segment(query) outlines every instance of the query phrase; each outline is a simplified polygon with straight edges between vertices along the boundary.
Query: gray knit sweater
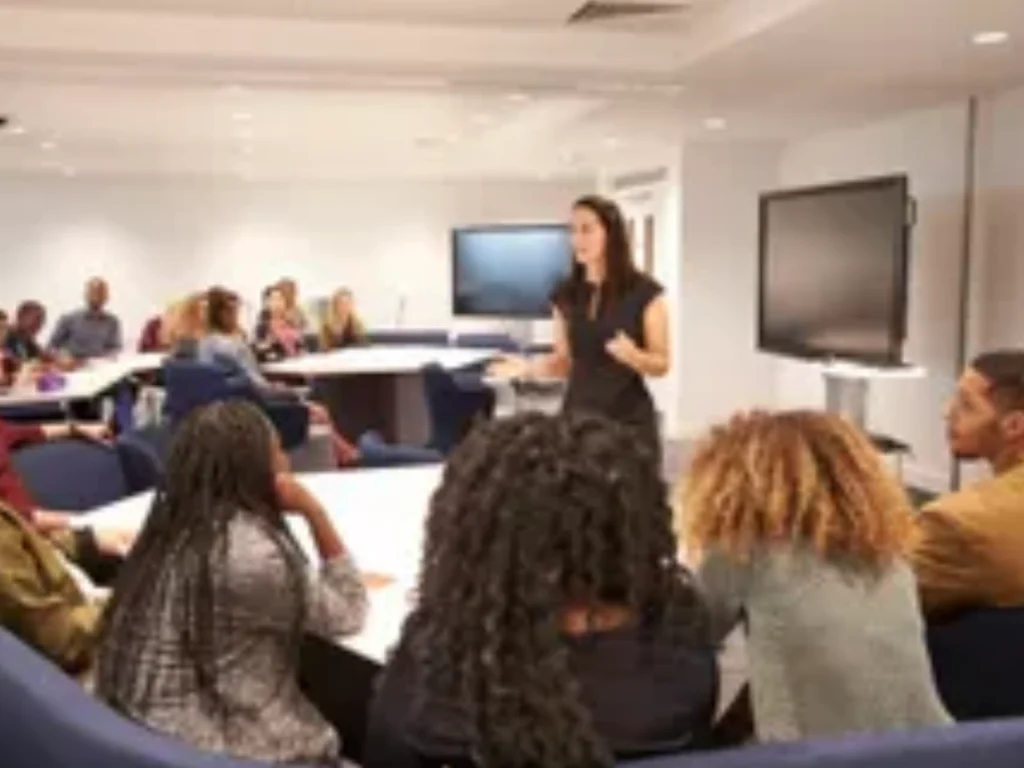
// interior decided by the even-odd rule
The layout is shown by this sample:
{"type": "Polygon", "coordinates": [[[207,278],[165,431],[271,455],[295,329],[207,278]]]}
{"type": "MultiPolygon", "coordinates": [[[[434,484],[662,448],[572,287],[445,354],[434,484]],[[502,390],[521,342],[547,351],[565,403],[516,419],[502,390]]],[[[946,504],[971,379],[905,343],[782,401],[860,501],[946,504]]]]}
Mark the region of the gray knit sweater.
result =
{"type": "Polygon", "coordinates": [[[711,551],[698,572],[712,610],[715,638],[721,641],[742,621],[747,635],[748,670],[757,736],[760,741],[787,741],[860,732],[878,732],[944,724],[951,721],[936,692],[924,640],[924,631],[913,574],[905,562],[898,561],[878,576],[832,565],[808,550],[783,546],[757,551],[746,565],[711,551]]]}

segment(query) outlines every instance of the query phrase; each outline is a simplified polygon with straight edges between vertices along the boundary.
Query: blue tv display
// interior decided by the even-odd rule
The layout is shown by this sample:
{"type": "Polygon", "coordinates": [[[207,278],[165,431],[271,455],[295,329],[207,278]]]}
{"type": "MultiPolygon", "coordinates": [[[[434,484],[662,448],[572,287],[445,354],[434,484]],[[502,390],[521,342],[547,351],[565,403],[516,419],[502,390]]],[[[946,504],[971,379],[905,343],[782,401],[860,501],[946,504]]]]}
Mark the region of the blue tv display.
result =
{"type": "Polygon", "coordinates": [[[570,231],[566,225],[515,225],[456,229],[452,234],[452,281],[453,315],[460,316],[542,319],[551,316],[550,298],[556,286],[570,274],[573,259],[570,231]]]}

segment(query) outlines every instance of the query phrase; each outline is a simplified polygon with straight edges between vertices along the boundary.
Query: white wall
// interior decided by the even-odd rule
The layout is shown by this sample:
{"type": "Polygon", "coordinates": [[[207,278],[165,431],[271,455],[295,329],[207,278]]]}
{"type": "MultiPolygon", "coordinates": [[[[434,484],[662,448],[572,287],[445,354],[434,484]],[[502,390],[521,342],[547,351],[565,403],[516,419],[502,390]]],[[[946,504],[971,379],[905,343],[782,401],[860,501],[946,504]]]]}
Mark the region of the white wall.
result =
{"type": "Polygon", "coordinates": [[[91,274],[106,275],[112,286],[112,309],[121,316],[132,344],[143,322],[174,298],[197,288],[219,283],[230,286],[255,303],[263,286],[285,275],[296,277],[305,295],[324,295],[342,284],[355,290],[362,314],[371,325],[395,326],[400,298],[406,297],[405,326],[449,327],[450,319],[449,232],[455,226],[486,223],[564,221],[573,198],[591,187],[586,183],[366,183],[334,185],[253,185],[180,182],[18,178],[0,180],[0,259],[4,265],[0,306],[10,309],[23,298],[40,298],[54,314],[80,304],[83,281],[91,274]]]}
{"type": "Polygon", "coordinates": [[[682,180],[683,246],[679,277],[681,350],[680,355],[681,381],[678,395],[683,433],[693,435],[741,410],[772,406],[776,400],[771,360],[756,351],[758,193],[775,186],[780,147],[771,144],[689,143],[684,151],[682,180]]]}

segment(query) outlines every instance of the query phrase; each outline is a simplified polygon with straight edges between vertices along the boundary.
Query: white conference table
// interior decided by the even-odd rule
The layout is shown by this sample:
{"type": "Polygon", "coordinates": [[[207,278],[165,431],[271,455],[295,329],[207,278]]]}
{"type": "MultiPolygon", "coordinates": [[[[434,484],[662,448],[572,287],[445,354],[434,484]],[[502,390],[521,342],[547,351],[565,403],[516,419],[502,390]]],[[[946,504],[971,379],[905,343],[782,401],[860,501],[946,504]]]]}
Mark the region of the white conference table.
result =
{"type": "MultiPolygon", "coordinates": [[[[410,593],[416,582],[424,538],[424,524],[432,493],[439,484],[443,469],[438,466],[353,471],[299,475],[300,479],[326,507],[341,536],[363,572],[386,575],[396,579],[390,585],[370,590],[370,607],[364,629],[356,635],[337,639],[340,645],[372,662],[383,665],[390,649],[399,638],[402,625],[411,608],[410,593]]],[[[77,518],[76,524],[122,527],[142,526],[152,502],[152,493],[138,495],[77,518]]],[[[307,525],[297,518],[289,518],[292,530],[313,564],[319,561],[307,525]]]]}
{"type": "Polygon", "coordinates": [[[320,353],[313,353],[262,366],[267,374],[311,378],[327,378],[356,375],[415,374],[428,364],[437,363],[449,371],[484,362],[502,353],[497,349],[467,349],[421,346],[377,346],[373,347],[356,347],[320,353]]]}
{"type": "Polygon", "coordinates": [[[437,364],[450,371],[485,362],[502,353],[494,349],[468,349],[422,346],[370,346],[310,354],[263,366],[265,374],[296,379],[313,386],[313,397],[328,407],[338,429],[353,439],[368,431],[380,432],[387,441],[421,446],[430,439],[430,420],[424,395],[422,369],[429,364],[437,364]]]}
{"type": "Polygon", "coordinates": [[[124,354],[115,358],[88,361],[82,368],[62,374],[66,383],[59,389],[42,392],[32,384],[22,386],[16,385],[0,395],[0,407],[21,407],[60,404],[95,399],[125,378],[135,374],[150,372],[159,369],[164,358],[163,353],[124,354]]]}

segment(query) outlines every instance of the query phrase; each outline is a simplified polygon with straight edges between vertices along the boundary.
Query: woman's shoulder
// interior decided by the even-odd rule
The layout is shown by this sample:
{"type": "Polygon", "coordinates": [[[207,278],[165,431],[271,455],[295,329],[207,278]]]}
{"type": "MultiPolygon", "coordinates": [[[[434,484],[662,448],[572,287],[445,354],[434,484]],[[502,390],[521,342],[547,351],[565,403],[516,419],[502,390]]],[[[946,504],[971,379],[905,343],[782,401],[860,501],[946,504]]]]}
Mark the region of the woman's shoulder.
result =
{"type": "Polygon", "coordinates": [[[627,291],[627,295],[637,301],[641,306],[645,306],[659,296],[664,293],[664,287],[657,280],[646,273],[638,271],[634,277],[632,283],[627,291]]]}

